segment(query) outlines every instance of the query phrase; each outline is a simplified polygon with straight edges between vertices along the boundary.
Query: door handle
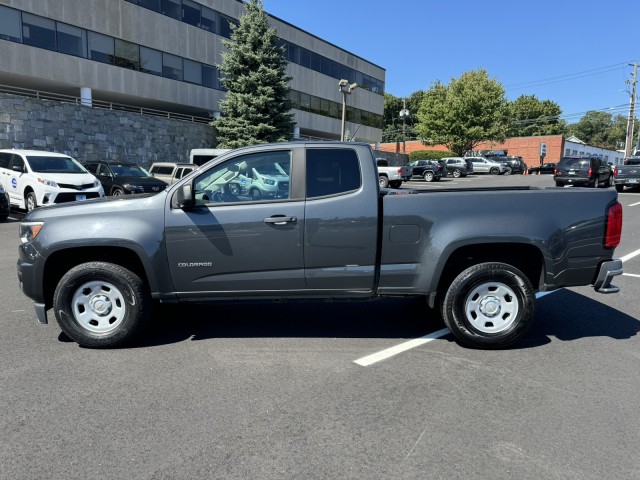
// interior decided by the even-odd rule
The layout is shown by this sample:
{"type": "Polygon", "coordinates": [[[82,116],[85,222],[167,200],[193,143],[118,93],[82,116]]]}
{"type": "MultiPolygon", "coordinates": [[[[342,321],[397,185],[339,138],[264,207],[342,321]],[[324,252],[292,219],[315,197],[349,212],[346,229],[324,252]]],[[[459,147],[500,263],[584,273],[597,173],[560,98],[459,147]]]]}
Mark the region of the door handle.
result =
{"type": "Polygon", "coordinates": [[[293,216],[278,215],[274,215],[264,219],[264,223],[278,225],[284,225],[288,223],[294,223],[297,221],[297,217],[293,216]]]}

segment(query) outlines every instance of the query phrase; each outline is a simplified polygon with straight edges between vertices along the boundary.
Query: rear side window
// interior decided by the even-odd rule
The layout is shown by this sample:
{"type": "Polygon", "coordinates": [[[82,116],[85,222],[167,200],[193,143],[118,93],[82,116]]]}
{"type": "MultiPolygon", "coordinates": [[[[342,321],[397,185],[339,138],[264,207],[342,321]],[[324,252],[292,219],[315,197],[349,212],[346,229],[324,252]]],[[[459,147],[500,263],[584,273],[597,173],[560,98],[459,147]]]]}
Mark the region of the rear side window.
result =
{"type": "Polygon", "coordinates": [[[356,152],[350,149],[314,149],[306,149],[306,173],[307,177],[306,186],[308,198],[339,194],[359,189],[361,185],[361,177],[358,158],[356,152]]]}
{"type": "Polygon", "coordinates": [[[588,159],[570,158],[563,158],[560,162],[563,168],[578,168],[587,166],[591,165],[588,159]]]}
{"type": "Polygon", "coordinates": [[[166,175],[170,175],[173,173],[174,167],[172,166],[155,166],[151,169],[151,173],[166,175]]]}
{"type": "Polygon", "coordinates": [[[9,164],[11,156],[11,154],[7,153],[0,153],[0,168],[9,168],[9,164]]]}

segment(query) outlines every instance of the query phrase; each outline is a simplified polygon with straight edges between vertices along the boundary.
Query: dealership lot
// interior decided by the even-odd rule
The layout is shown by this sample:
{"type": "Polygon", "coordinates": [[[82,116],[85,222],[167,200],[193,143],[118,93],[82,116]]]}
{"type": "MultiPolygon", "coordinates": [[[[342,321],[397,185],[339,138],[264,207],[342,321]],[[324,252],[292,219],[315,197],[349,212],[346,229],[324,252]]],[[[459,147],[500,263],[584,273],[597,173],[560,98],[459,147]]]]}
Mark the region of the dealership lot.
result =
{"type": "MultiPolygon", "coordinates": [[[[524,342],[516,349],[492,352],[464,349],[451,340],[438,317],[417,300],[394,299],[372,302],[251,303],[161,308],[145,337],[130,348],[115,350],[87,350],[67,341],[56,324],[37,325],[31,302],[19,292],[15,271],[18,213],[0,226],[0,379],[0,478],[135,478],[531,478],[640,478],[640,414],[640,304],[640,190],[618,195],[624,210],[623,240],[615,255],[624,259],[625,275],[615,279],[622,292],[604,296],[587,287],[560,290],[537,299],[536,323],[524,342]]],[[[553,185],[552,176],[473,177],[405,184],[405,188],[434,189],[460,186],[553,185]]]]}

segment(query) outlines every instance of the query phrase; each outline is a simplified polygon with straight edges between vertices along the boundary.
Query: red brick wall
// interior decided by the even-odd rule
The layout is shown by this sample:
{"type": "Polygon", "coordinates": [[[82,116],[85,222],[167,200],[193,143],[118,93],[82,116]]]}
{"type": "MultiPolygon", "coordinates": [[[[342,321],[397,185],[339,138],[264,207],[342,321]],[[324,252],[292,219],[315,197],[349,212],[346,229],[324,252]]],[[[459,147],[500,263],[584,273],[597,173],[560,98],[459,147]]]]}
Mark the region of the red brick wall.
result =
{"type": "MultiPolygon", "coordinates": [[[[544,160],[545,163],[556,162],[562,157],[564,149],[564,138],[561,134],[552,136],[520,137],[508,138],[503,143],[488,142],[484,142],[478,145],[474,150],[506,150],[510,156],[521,156],[527,165],[532,166],[539,165],[540,161],[539,153],[541,141],[547,143],[547,154],[544,160]]],[[[430,146],[426,146],[418,141],[405,141],[406,154],[410,154],[415,151],[425,150],[436,151],[449,151],[444,145],[430,146]]],[[[388,143],[380,144],[380,150],[395,153],[403,153],[403,142],[388,143]]]]}

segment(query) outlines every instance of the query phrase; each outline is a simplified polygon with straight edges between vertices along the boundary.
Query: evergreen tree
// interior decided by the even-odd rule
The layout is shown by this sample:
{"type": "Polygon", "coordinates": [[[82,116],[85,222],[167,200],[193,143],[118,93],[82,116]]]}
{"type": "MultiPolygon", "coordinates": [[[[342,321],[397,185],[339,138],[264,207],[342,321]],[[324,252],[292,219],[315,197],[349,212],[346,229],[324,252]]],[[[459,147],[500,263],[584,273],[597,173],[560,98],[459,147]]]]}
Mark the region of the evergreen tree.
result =
{"type": "Polygon", "coordinates": [[[292,105],[288,97],[289,91],[288,83],[291,78],[286,76],[287,61],[284,56],[283,48],[277,46],[277,34],[274,28],[270,26],[263,8],[262,0],[251,0],[246,5],[247,12],[240,17],[239,25],[232,27],[231,41],[222,41],[228,51],[222,53],[222,60],[218,67],[222,75],[222,84],[227,90],[226,98],[219,103],[223,115],[212,123],[215,129],[219,148],[235,148],[254,144],[284,141],[291,138],[294,124],[293,116],[290,112],[292,105]]]}

